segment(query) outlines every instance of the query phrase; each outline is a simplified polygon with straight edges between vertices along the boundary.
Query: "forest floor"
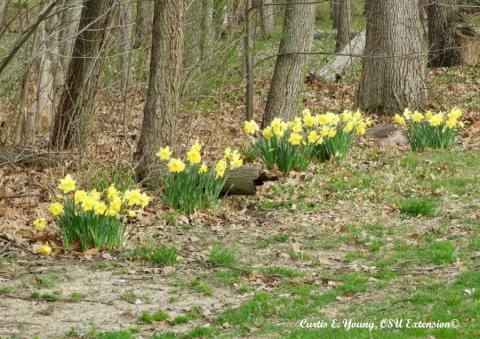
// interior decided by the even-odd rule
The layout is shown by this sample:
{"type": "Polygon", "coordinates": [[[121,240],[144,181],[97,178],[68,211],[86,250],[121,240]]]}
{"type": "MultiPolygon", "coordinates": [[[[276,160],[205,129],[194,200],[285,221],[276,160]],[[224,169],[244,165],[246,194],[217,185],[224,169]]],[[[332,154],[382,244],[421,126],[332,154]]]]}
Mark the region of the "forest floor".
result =
{"type": "MultiPolygon", "coordinates": [[[[466,113],[467,129],[460,145],[453,150],[413,153],[404,146],[382,147],[368,138],[360,140],[343,163],[314,164],[306,172],[294,173],[259,187],[256,197],[227,197],[222,205],[212,211],[199,211],[187,217],[166,209],[155,194],[152,203],[139,218],[123,250],[112,254],[90,251],[78,253],[65,250],[50,236],[55,254],[45,258],[32,253],[32,245],[43,239],[31,228],[31,221],[43,213],[52,197],[57,180],[69,172],[85,185],[95,186],[104,179],[106,170],[114,168],[128,182],[128,147],[138,132],[141,108],[125,127],[119,119],[107,120],[108,109],[100,109],[99,120],[109,122],[98,127],[100,136],[82,157],[66,158],[62,166],[42,168],[19,166],[0,167],[0,243],[0,336],[52,338],[75,337],[98,338],[284,337],[301,338],[374,338],[397,337],[474,338],[480,336],[480,164],[478,114],[480,105],[478,68],[462,68],[432,72],[431,108],[447,110],[458,104],[466,113]],[[446,322],[452,329],[406,328],[408,319],[412,322],[446,322]],[[376,327],[346,330],[348,319],[376,327]],[[326,328],[302,328],[304,324],[325,321],[326,328]],[[382,323],[382,319],[403,319],[403,323],[382,323]],[[338,319],[339,328],[332,328],[333,319],[338,319]]],[[[231,139],[239,147],[246,141],[241,135],[241,106],[230,105],[222,115],[196,115],[191,130],[194,137],[209,138],[212,152],[223,148],[231,139]],[[208,127],[215,123],[220,127],[213,135],[208,127]]],[[[308,87],[305,102],[315,112],[339,106],[339,89],[345,106],[351,105],[354,93],[353,86],[316,86],[308,87]]],[[[104,107],[116,107],[110,100],[104,107]]]]}

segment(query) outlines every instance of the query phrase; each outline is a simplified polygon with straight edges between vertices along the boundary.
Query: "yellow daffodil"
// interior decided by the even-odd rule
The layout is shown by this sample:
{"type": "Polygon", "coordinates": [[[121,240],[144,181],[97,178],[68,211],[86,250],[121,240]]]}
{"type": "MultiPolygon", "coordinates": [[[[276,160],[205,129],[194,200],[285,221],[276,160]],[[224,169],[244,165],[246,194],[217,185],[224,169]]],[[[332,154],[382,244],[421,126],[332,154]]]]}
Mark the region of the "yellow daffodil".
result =
{"type": "Polygon", "coordinates": [[[324,126],[321,130],[320,132],[323,137],[329,136],[330,132],[330,128],[328,126],[324,126]]]}
{"type": "MultiPolygon", "coordinates": [[[[353,118],[353,113],[350,111],[346,110],[342,113],[341,117],[343,122],[347,123],[351,121],[353,118]]],[[[352,128],[353,130],[353,127],[352,128]]]]}
{"type": "Polygon", "coordinates": [[[427,120],[431,119],[431,118],[433,115],[434,114],[430,111],[426,111],[424,116],[425,120],[427,120]]]}
{"type": "Polygon", "coordinates": [[[424,118],[423,114],[419,113],[421,112],[415,111],[412,116],[411,118],[414,123],[416,123],[421,122],[424,118]]]}
{"type": "Polygon", "coordinates": [[[233,154],[233,153],[230,147],[227,147],[224,151],[224,155],[225,159],[230,160],[233,154]]]}
{"type": "Polygon", "coordinates": [[[142,193],[139,198],[139,205],[143,208],[145,208],[148,204],[150,200],[150,198],[146,193],[142,193]]]}
{"type": "Polygon", "coordinates": [[[187,157],[188,161],[192,164],[197,164],[201,162],[201,155],[198,151],[194,150],[191,150],[187,152],[187,157]]]}
{"type": "Polygon", "coordinates": [[[272,129],[271,127],[266,127],[268,128],[263,129],[262,133],[263,137],[264,138],[268,140],[273,136],[272,129]]]}
{"type": "Polygon", "coordinates": [[[33,225],[34,225],[36,229],[40,231],[45,229],[46,228],[48,223],[47,222],[45,218],[40,218],[33,221],[33,225]]]}
{"type": "Polygon", "coordinates": [[[366,132],[366,128],[367,126],[365,122],[363,121],[359,122],[359,123],[357,127],[357,134],[360,135],[364,135],[366,132]]]}
{"type": "Polygon", "coordinates": [[[64,209],[63,205],[57,202],[54,202],[56,203],[52,203],[49,207],[49,210],[52,215],[56,216],[60,215],[63,211],[64,209]]]}
{"type": "Polygon", "coordinates": [[[305,118],[311,116],[311,111],[307,108],[305,108],[302,112],[302,116],[305,118]]]}
{"type": "Polygon", "coordinates": [[[410,120],[412,116],[412,112],[407,108],[406,107],[403,113],[403,117],[407,120],[410,120]]]}
{"type": "Polygon", "coordinates": [[[191,150],[195,152],[201,152],[202,146],[199,142],[198,140],[191,146],[191,150]]]}
{"type": "Polygon", "coordinates": [[[235,169],[240,167],[243,165],[243,161],[241,158],[240,152],[239,154],[238,151],[235,151],[232,156],[230,163],[230,167],[231,169],[235,169]]]}
{"type": "Polygon", "coordinates": [[[353,120],[352,122],[351,120],[347,122],[343,130],[344,132],[349,133],[353,131],[354,125],[353,120]]]}
{"type": "Polygon", "coordinates": [[[204,174],[208,172],[208,166],[204,164],[203,163],[200,167],[199,172],[199,174],[204,174]]]}
{"type": "Polygon", "coordinates": [[[101,193],[99,192],[95,189],[91,190],[88,194],[89,197],[95,201],[99,201],[101,197],[101,193]]]}
{"type": "Polygon", "coordinates": [[[295,133],[291,133],[288,141],[293,145],[300,145],[302,141],[303,138],[302,135],[299,134],[294,132],[295,133]]]}
{"type": "Polygon", "coordinates": [[[430,118],[428,122],[429,122],[430,126],[435,127],[441,125],[443,122],[444,116],[442,113],[438,113],[436,114],[435,114],[430,118]]]}
{"type": "Polygon", "coordinates": [[[168,164],[169,170],[172,173],[179,173],[184,171],[185,169],[185,164],[182,160],[173,158],[171,158],[168,164]]]}
{"type": "Polygon", "coordinates": [[[277,138],[282,138],[284,135],[285,129],[282,127],[273,127],[272,125],[272,130],[274,134],[277,138]]]}
{"type": "Polygon", "coordinates": [[[452,129],[456,127],[455,126],[457,125],[457,120],[453,119],[450,118],[447,122],[446,124],[448,128],[452,129]]]}
{"type": "Polygon", "coordinates": [[[52,248],[48,245],[40,245],[38,249],[39,253],[44,254],[42,255],[47,255],[47,256],[51,254],[52,250],[52,248]]]}
{"type": "Polygon", "coordinates": [[[315,126],[316,121],[315,118],[309,115],[310,116],[305,117],[304,120],[304,125],[308,127],[312,127],[315,126]]]}
{"type": "Polygon", "coordinates": [[[249,120],[251,121],[245,121],[244,126],[244,132],[247,134],[254,134],[257,130],[258,132],[259,128],[257,124],[254,120],[249,120]]]}
{"type": "Polygon", "coordinates": [[[88,196],[82,203],[82,209],[87,212],[90,211],[92,211],[98,202],[99,201],[95,199],[91,196],[88,196]]]}
{"type": "Polygon", "coordinates": [[[126,190],[124,194],[124,198],[128,205],[129,206],[140,205],[141,197],[141,193],[139,189],[136,189],[132,190],[126,190]]]}
{"type": "Polygon", "coordinates": [[[307,139],[308,137],[308,142],[311,144],[315,144],[318,140],[320,137],[316,131],[314,130],[309,133],[307,139]]]}
{"type": "Polygon", "coordinates": [[[113,209],[111,207],[107,209],[105,213],[106,216],[113,217],[117,215],[117,212],[113,209]]]}
{"type": "Polygon", "coordinates": [[[272,129],[279,128],[277,129],[284,128],[283,123],[283,121],[279,118],[274,118],[271,123],[271,124],[272,129]]]}
{"type": "Polygon", "coordinates": [[[448,115],[448,118],[451,119],[456,120],[460,118],[463,114],[463,112],[458,108],[453,108],[448,115]]]}
{"type": "Polygon", "coordinates": [[[171,155],[171,152],[169,146],[162,148],[156,153],[156,155],[160,160],[169,160],[171,155]]]}
{"type": "Polygon", "coordinates": [[[320,137],[317,141],[316,144],[321,145],[319,144],[323,144],[324,140],[324,139],[321,135],[320,137]]]}
{"type": "Polygon", "coordinates": [[[459,123],[458,121],[458,125],[460,128],[464,128],[465,127],[464,123],[460,121],[459,123]]]}
{"type": "Polygon", "coordinates": [[[74,200],[75,204],[79,204],[83,203],[83,202],[88,196],[87,192],[83,190],[77,190],[74,195],[74,200]]]}
{"type": "Polygon", "coordinates": [[[105,203],[103,202],[97,202],[94,207],[94,210],[95,214],[99,215],[103,215],[107,209],[107,207],[105,203]]]}
{"type": "Polygon", "coordinates": [[[369,127],[372,126],[374,122],[373,121],[371,118],[367,118],[366,120],[366,124],[368,128],[369,127]]]}
{"type": "Polygon", "coordinates": [[[400,125],[405,125],[406,123],[406,121],[404,117],[399,115],[400,114],[395,114],[394,119],[395,123],[399,124],[400,125]]]}
{"type": "Polygon", "coordinates": [[[321,125],[325,125],[329,122],[328,119],[327,115],[326,114],[322,114],[318,116],[318,124],[321,125]]]}
{"type": "Polygon", "coordinates": [[[115,198],[110,202],[109,210],[110,209],[116,213],[119,213],[121,211],[122,201],[119,197],[115,198]]]}
{"type": "Polygon", "coordinates": [[[337,130],[335,129],[331,129],[329,133],[328,137],[333,138],[336,136],[337,132],[337,130]]]}
{"type": "Polygon", "coordinates": [[[134,218],[136,217],[136,212],[132,210],[128,210],[127,215],[129,216],[127,217],[134,218]]]}
{"type": "Polygon", "coordinates": [[[64,192],[65,194],[75,190],[76,181],[68,174],[67,174],[64,179],[61,180],[58,186],[58,188],[64,192]]]}
{"type": "Polygon", "coordinates": [[[227,168],[227,163],[225,159],[224,159],[217,161],[215,168],[216,176],[216,178],[220,178],[223,177],[227,168]]]}
{"type": "Polygon", "coordinates": [[[119,191],[116,189],[114,184],[113,184],[109,186],[107,190],[106,195],[109,201],[111,201],[117,197],[119,196],[119,191]]]}

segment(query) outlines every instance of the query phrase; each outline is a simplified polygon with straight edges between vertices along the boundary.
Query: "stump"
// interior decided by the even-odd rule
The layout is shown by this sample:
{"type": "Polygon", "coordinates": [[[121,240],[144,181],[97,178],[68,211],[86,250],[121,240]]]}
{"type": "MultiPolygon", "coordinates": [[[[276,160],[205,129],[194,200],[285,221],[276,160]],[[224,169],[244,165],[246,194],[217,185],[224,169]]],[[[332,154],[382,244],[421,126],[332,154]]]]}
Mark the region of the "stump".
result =
{"type": "Polygon", "coordinates": [[[261,172],[261,167],[257,165],[246,165],[236,169],[227,171],[227,178],[226,182],[222,191],[223,194],[232,195],[254,195],[256,192],[256,187],[263,183],[261,172]]]}
{"type": "Polygon", "coordinates": [[[459,24],[456,29],[455,34],[455,44],[459,47],[458,51],[459,55],[459,64],[464,65],[477,65],[480,61],[480,38],[473,28],[463,24],[459,24]]]}

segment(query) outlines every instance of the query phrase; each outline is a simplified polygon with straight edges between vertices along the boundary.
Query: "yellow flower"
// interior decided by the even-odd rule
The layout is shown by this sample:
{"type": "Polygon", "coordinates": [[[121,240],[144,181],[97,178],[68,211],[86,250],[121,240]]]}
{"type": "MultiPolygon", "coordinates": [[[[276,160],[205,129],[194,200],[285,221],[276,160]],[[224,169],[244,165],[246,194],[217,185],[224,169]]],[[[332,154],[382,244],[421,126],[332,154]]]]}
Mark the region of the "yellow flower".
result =
{"type": "Polygon", "coordinates": [[[421,112],[415,111],[412,116],[412,121],[415,123],[421,122],[424,118],[423,114],[419,113],[421,112]]]}
{"type": "Polygon", "coordinates": [[[226,168],[227,168],[227,163],[225,159],[224,159],[217,161],[215,168],[216,175],[216,179],[220,177],[220,178],[224,176],[226,168]]]}
{"type": "Polygon", "coordinates": [[[448,128],[452,129],[455,128],[456,124],[457,126],[457,120],[450,118],[447,122],[446,124],[448,128]]]}
{"type": "Polygon", "coordinates": [[[46,245],[43,245],[39,246],[39,250],[38,248],[39,253],[46,255],[50,255],[52,251],[52,248],[50,246],[46,245]]]}
{"type": "Polygon", "coordinates": [[[225,159],[230,160],[233,154],[233,153],[230,147],[227,147],[224,152],[224,155],[225,159]]]}
{"type": "Polygon", "coordinates": [[[137,217],[136,216],[136,212],[132,210],[128,210],[127,215],[128,213],[128,217],[133,218],[137,217]]]}
{"type": "Polygon", "coordinates": [[[63,205],[57,202],[54,202],[56,203],[52,203],[49,207],[49,210],[52,215],[56,216],[60,215],[63,211],[64,209],[63,205]]]}
{"type": "Polygon", "coordinates": [[[330,132],[330,128],[328,126],[324,126],[321,130],[320,132],[322,136],[327,137],[325,136],[329,136],[330,132]]]}
{"type": "Polygon", "coordinates": [[[330,112],[326,112],[328,113],[326,114],[328,122],[334,125],[337,125],[340,120],[340,117],[336,114],[330,112]]]}
{"type": "Polygon", "coordinates": [[[83,203],[83,202],[88,196],[87,192],[83,190],[79,190],[75,192],[74,196],[74,200],[75,204],[79,204],[83,203]]]}
{"type": "Polygon", "coordinates": [[[45,218],[40,218],[33,221],[33,225],[34,225],[36,229],[40,231],[46,228],[47,224],[47,222],[45,218]]]}
{"type": "Polygon", "coordinates": [[[266,127],[268,128],[263,129],[262,134],[264,138],[268,140],[273,136],[272,129],[271,127],[266,127]]]}
{"type": "Polygon", "coordinates": [[[284,135],[285,128],[284,130],[284,128],[280,126],[281,127],[273,127],[272,125],[272,129],[274,134],[277,138],[282,138],[284,135]]]}
{"type": "Polygon", "coordinates": [[[87,212],[93,210],[98,201],[99,200],[97,200],[90,196],[88,196],[82,203],[82,209],[87,212]]]}
{"type": "Polygon", "coordinates": [[[358,124],[357,129],[358,136],[359,135],[364,135],[366,132],[366,128],[367,126],[365,122],[363,121],[362,121],[358,124]]]}
{"type": "Polygon", "coordinates": [[[465,127],[464,123],[460,121],[459,123],[458,121],[458,125],[460,128],[464,128],[465,127]]]}
{"type": "Polygon", "coordinates": [[[126,190],[124,194],[125,201],[127,202],[128,206],[139,205],[140,205],[142,197],[141,199],[141,197],[142,195],[139,189],[135,189],[133,190],[126,190]]]}
{"type": "Polygon", "coordinates": [[[88,194],[89,197],[95,201],[99,201],[101,197],[101,194],[100,193],[95,190],[97,189],[92,189],[94,190],[91,190],[88,194]]]}
{"type": "Polygon", "coordinates": [[[313,144],[317,142],[320,137],[316,131],[314,130],[315,131],[311,131],[308,135],[308,142],[311,144],[313,144]]]}
{"type": "Polygon", "coordinates": [[[351,120],[347,122],[343,130],[344,132],[348,133],[352,132],[353,128],[354,128],[354,124],[351,120]]]}
{"type": "Polygon", "coordinates": [[[335,137],[337,133],[336,129],[331,129],[328,136],[331,138],[335,137]]]}
{"type": "Polygon", "coordinates": [[[260,129],[254,120],[249,120],[251,121],[245,121],[243,131],[247,134],[253,134],[260,129]]]}
{"type": "Polygon", "coordinates": [[[321,137],[317,140],[316,144],[323,144],[324,140],[324,139],[325,138],[321,137]]]}
{"type": "Polygon", "coordinates": [[[305,118],[311,116],[311,111],[307,108],[305,108],[302,112],[302,116],[305,118]]]}
{"type": "Polygon", "coordinates": [[[115,214],[120,212],[121,211],[122,201],[118,196],[117,198],[113,199],[110,203],[109,209],[115,212],[115,214]]]}
{"type": "Polygon", "coordinates": [[[366,121],[366,125],[369,127],[373,125],[373,120],[371,118],[367,118],[366,121]]]}
{"type": "Polygon", "coordinates": [[[362,115],[361,111],[358,108],[357,111],[354,113],[353,118],[353,119],[357,121],[361,119],[362,115]]]}
{"type": "Polygon", "coordinates": [[[345,110],[342,114],[341,119],[342,117],[342,121],[347,123],[350,122],[353,118],[353,113],[351,111],[347,110],[345,110]]]}
{"type": "Polygon", "coordinates": [[[444,117],[442,113],[437,113],[439,114],[434,114],[429,120],[430,126],[435,127],[441,125],[443,121],[444,117]]]}
{"type": "Polygon", "coordinates": [[[406,121],[404,117],[399,115],[400,114],[395,114],[394,119],[395,123],[399,124],[400,125],[405,125],[406,123],[406,121]]]}
{"type": "Polygon", "coordinates": [[[204,164],[203,163],[200,167],[199,172],[199,174],[204,174],[208,172],[208,166],[204,164]]]}
{"type": "Polygon", "coordinates": [[[105,213],[106,217],[107,216],[113,217],[117,215],[117,213],[114,209],[110,208],[108,208],[105,213]]]}
{"type": "Polygon", "coordinates": [[[456,120],[460,118],[463,114],[463,112],[458,108],[453,108],[448,115],[449,119],[453,119],[456,120]]]}
{"type": "Polygon", "coordinates": [[[233,169],[235,169],[241,167],[243,164],[243,160],[241,159],[241,155],[237,152],[239,151],[235,151],[233,154],[230,164],[230,168],[233,169]]]}
{"type": "Polygon", "coordinates": [[[429,120],[433,115],[434,114],[430,111],[426,111],[424,116],[426,120],[429,120]]]}
{"type": "Polygon", "coordinates": [[[156,153],[156,155],[160,160],[169,160],[171,155],[171,152],[169,146],[162,148],[156,153]]]}
{"type": "Polygon", "coordinates": [[[303,138],[302,135],[299,134],[294,132],[290,134],[289,141],[292,145],[300,145],[303,138]]]}
{"type": "Polygon", "coordinates": [[[58,184],[58,188],[62,190],[65,194],[75,190],[75,186],[76,182],[69,174],[67,174],[64,179],[61,180],[59,186],[58,184]]]}
{"type": "Polygon", "coordinates": [[[187,158],[191,164],[197,164],[201,162],[201,156],[199,152],[195,150],[191,150],[187,152],[187,158]]]}
{"type": "Polygon", "coordinates": [[[284,128],[283,121],[279,118],[277,117],[272,120],[271,125],[272,129],[279,128],[277,129],[281,129],[284,128]]]}
{"type": "Polygon", "coordinates": [[[139,205],[143,208],[145,208],[148,204],[150,200],[150,198],[146,193],[142,193],[139,198],[139,205]]]}
{"type": "Polygon", "coordinates": [[[119,191],[116,189],[114,184],[113,184],[109,186],[107,190],[106,195],[109,201],[113,200],[114,199],[119,196],[119,191]]]}
{"type": "Polygon", "coordinates": [[[95,214],[99,215],[103,215],[107,209],[107,207],[105,203],[103,202],[99,202],[95,204],[94,209],[95,214]]]}
{"type": "Polygon", "coordinates": [[[313,127],[314,126],[316,122],[315,118],[309,115],[310,116],[308,116],[304,118],[304,122],[305,126],[309,127],[313,127]]]}
{"type": "Polygon", "coordinates": [[[412,115],[412,112],[407,108],[406,107],[403,113],[403,117],[407,120],[410,120],[412,115]]]}
{"type": "Polygon", "coordinates": [[[171,158],[168,164],[169,170],[172,173],[179,173],[184,171],[185,169],[185,163],[179,159],[171,158]]]}
{"type": "Polygon", "coordinates": [[[200,152],[202,148],[202,147],[198,140],[197,140],[193,146],[192,144],[191,150],[196,152],[200,152]]]}

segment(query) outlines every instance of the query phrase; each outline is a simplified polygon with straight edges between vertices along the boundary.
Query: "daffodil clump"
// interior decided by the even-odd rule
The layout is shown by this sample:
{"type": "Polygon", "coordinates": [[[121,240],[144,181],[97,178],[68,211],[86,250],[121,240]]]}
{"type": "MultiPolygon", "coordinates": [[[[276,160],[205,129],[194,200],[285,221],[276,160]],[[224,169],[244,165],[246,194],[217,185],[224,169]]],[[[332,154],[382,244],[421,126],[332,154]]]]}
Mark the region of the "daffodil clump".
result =
{"type": "Polygon", "coordinates": [[[224,156],[213,165],[209,166],[203,161],[202,154],[202,147],[197,140],[188,151],[186,155],[186,159],[174,158],[170,149],[168,146],[159,150],[156,155],[161,161],[166,163],[167,170],[164,176],[162,195],[164,200],[168,206],[186,213],[191,213],[197,208],[204,208],[212,205],[216,203],[226,182],[228,169],[235,169],[243,165],[243,161],[239,152],[228,148],[224,151],[224,156]]]}
{"type": "MultiPolygon", "coordinates": [[[[135,218],[138,209],[143,209],[148,205],[150,198],[138,189],[128,190],[121,192],[112,185],[102,192],[98,192],[94,189],[90,191],[76,189],[76,181],[69,175],[60,181],[58,188],[64,193],[57,195],[57,201],[51,203],[48,209],[63,238],[64,246],[78,245],[82,251],[92,246],[98,249],[105,247],[110,251],[121,246],[124,241],[126,234],[124,225],[128,218],[135,218]]],[[[44,218],[33,220],[33,224],[37,230],[42,231],[48,227],[48,221],[44,218]]],[[[47,244],[42,246],[39,253],[50,254],[51,250],[47,244]]]]}
{"type": "Polygon", "coordinates": [[[464,127],[464,123],[459,120],[463,114],[460,109],[454,108],[448,113],[433,113],[428,111],[423,114],[417,111],[412,112],[406,108],[402,115],[396,114],[393,119],[396,124],[407,127],[407,136],[411,146],[412,150],[419,150],[427,148],[448,148],[456,144],[458,131],[464,127]]]}
{"type": "Polygon", "coordinates": [[[256,136],[256,146],[265,165],[268,169],[272,169],[275,165],[282,171],[286,173],[292,170],[305,170],[314,156],[322,161],[335,157],[339,158],[344,157],[351,145],[356,135],[363,135],[367,127],[371,125],[371,120],[363,118],[360,112],[354,112],[346,111],[340,115],[328,112],[329,113],[312,115],[309,109],[303,109],[301,117],[297,117],[292,121],[285,122],[278,118],[274,119],[271,124],[261,131],[253,120],[244,123],[244,133],[256,136]]]}

